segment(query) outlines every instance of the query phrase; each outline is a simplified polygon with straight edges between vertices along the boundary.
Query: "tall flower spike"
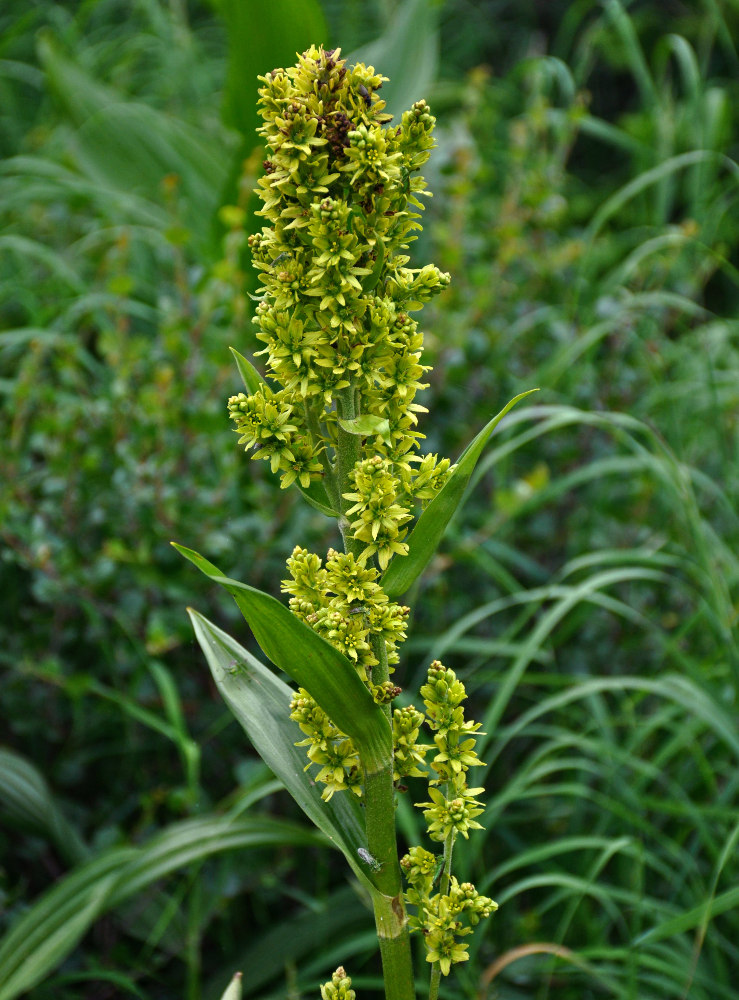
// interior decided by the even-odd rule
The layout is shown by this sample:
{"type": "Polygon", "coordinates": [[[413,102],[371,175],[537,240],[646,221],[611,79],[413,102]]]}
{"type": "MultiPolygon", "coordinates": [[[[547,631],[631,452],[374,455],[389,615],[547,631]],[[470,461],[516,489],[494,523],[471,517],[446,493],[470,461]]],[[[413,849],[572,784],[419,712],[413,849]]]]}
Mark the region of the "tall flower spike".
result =
{"type": "MultiPolygon", "coordinates": [[[[450,278],[431,265],[411,269],[406,251],[420,225],[425,183],[419,172],[433,147],[434,119],[424,101],[418,102],[393,127],[378,92],[385,79],[364,63],[349,67],[338,50],[311,47],[289,69],[276,69],[260,79],[261,134],[267,146],[263,177],[257,183],[265,226],[248,241],[262,287],[254,317],[267,377],[254,392],[234,394],[228,405],[241,445],[255,457],[268,460],[283,489],[295,483],[307,491],[322,479],[332,507],[340,513],[348,553],[329,552],[326,562],[298,547],[288,561],[289,578],[282,582],[293,612],[348,658],[378,703],[386,705],[401,691],[389,678],[406,634],[407,608],[390,602],[380,586],[380,574],[394,557],[407,555],[409,523],[442,488],[451,469],[448,460],[419,454],[418,415],[426,409],[415,401],[428,368],[422,364],[423,336],[411,314],[447,285],[450,278]],[[346,414],[366,432],[348,463],[339,459],[346,414]]],[[[291,706],[317,780],[326,786],[324,796],[349,788],[360,793],[352,743],[322,715],[306,691],[301,691],[291,706]]],[[[417,775],[427,747],[419,745],[417,719],[405,712],[394,726],[398,752],[397,780],[417,775]]]]}
{"type": "Polygon", "coordinates": [[[228,402],[241,444],[257,458],[268,460],[283,489],[296,482],[303,490],[322,480],[342,508],[352,507],[352,536],[362,564],[375,560],[383,570],[393,557],[408,553],[403,539],[418,505],[433,499],[448,475],[450,463],[418,455],[417,414],[425,409],[414,401],[428,369],[421,363],[423,337],[410,315],[448,284],[449,277],[430,264],[414,270],[405,251],[415,236],[426,190],[419,172],[433,147],[434,119],[424,101],[418,102],[393,126],[378,93],[384,78],[362,63],[349,67],[337,51],[314,46],[301,55],[296,66],[260,77],[261,134],[269,150],[257,191],[266,226],[248,239],[254,263],[263,286],[254,318],[264,349],[268,381],[252,394],[239,393],[228,402]],[[372,497],[364,495],[368,468],[357,469],[353,482],[332,483],[338,476],[337,421],[346,405],[354,415],[386,423],[387,430],[367,437],[363,459],[375,457],[381,468],[372,497]],[[349,497],[337,495],[351,487],[349,497]]]}

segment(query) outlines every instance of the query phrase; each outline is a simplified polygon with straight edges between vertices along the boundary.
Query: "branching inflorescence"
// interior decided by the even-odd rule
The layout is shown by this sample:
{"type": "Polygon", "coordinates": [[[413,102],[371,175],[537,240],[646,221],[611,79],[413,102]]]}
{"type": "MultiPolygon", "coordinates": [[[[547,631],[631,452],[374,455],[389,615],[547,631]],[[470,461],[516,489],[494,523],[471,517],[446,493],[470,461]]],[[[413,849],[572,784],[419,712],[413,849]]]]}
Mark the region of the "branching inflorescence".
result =
{"type": "MultiPolygon", "coordinates": [[[[409,269],[406,251],[420,225],[424,181],[418,172],[429,157],[435,120],[424,101],[419,101],[393,126],[378,93],[384,78],[363,64],[348,67],[338,51],[313,47],[300,56],[296,66],[260,77],[261,133],[269,149],[258,191],[267,225],[248,242],[263,285],[254,319],[269,379],[228,400],[241,445],[269,463],[284,488],[296,482],[308,500],[338,517],[346,551],[329,551],[325,559],[296,546],[287,564],[289,578],[282,582],[293,613],[347,657],[393,724],[393,780],[399,792],[408,778],[426,778],[430,801],[422,803],[430,838],[444,845],[442,855],[414,846],[401,862],[408,884],[406,899],[413,909],[409,927],[424,934],[428,959],[441,974],[469,956],[460,938],[497,906],[467,883],[459,884],[450,871],[453,838],[479,827],[481,788],[467,788],[467,770],[479,764],[474,749],[477,724],[463,719],[464,688],[453,672],[434,662],[422,691],[425,714],[410,706],[389,710],[400,690],[390,678],[405,632],[408,608],[392,602],[383,590],[381,574],[392,560],[408,553],[407,534],[415,517],[439,492],[453,470],[448,460],[419,453],[418,415],[426,409],[415,401],[428,368],[421,363],[423,336],[411,315],[447,285],[450,278],[432,265],[409,269]],[[424,722],[433,734],[433,744],[419,743],[424,722]]],[[[363,767],[357,749],[303,687],[292,699],[291,710],[325,800],[344,791],[363,796],[363,767]]],[[[354,997],[342,968],[321,990],[324,997],[354,997]]]]}

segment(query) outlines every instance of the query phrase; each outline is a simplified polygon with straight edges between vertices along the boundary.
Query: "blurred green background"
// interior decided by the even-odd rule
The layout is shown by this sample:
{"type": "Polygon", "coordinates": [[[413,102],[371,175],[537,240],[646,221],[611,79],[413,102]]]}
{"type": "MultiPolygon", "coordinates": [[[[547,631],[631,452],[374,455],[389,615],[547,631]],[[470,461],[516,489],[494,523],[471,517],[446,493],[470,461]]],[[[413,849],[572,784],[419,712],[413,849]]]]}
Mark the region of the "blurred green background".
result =
{"type": "MultiPolygon", "coordinates": [[[[737,633],[739,438],[739,141],[739,6],[735,0],[444,0],[212,0],[4,0],[0,18],[0,655],[4,727],[0,757],[0,955],[0,1000],[31,992],[39,1000],[216,997],[238,967],[248,998],[311,998],[339,962],[351,973],[360,1000],[381,996],[371,911],[344,870],[250,749],[213,689],[184,610],[189,603],[247,643],[238,613],[170,548],[173,539],[197,549],[237,577],[275,593],[294,544],[320,550],[336,542],[326,521],[243,456],[228,425],[224,400],[241,387],[227,348],[254,351],[246,234],[256,226],[251,192],[263,158],[256,144],[256,77],[316,41],[372,63],[391,80],[383,92],[393,113],[426,96],[438,118],[438,146],[426,175],[434,194],[413,259],[451,271],[452,288],[422,315],[433,385],[425,397],[427,448],[452,457],[513,394],[539,385],[536,402],[509,415],[482,460],[474,490],[413,599],[414,627],[397,677],[413,693],[433,656],[460,672],[485,732],[486,833],[458,848],[459,873],[502,904],[441,993],[448,998],[735,1000],[739,950],[739,645],[737,633]]],[[[419,817],[404,803],[398,815],[402,839],[418,843],[419,817]]]]}

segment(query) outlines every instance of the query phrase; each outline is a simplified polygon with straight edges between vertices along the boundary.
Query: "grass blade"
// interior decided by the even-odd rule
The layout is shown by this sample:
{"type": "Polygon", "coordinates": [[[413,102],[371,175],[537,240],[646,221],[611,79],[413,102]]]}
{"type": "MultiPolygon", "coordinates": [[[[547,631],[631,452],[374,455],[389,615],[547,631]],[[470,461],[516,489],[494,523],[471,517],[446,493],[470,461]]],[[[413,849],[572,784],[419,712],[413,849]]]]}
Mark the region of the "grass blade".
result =
{"type": "Polygon", "coordinates": [[[49,838],[64,859],[74,864],[87,856],[87,849],[79,835],[67,820],[42,775],[31,763],[12,751],[3,749],[0,753],[0,803],[7,818],[24,827],[49,838]]]}
{"type": "Polygon", "coordinates": [[[143,847],[115,848],[100,855],[62,879],[27,910],[0,942],[0,1000],[11,1000],[33,988],[73,950],[96,919],[105,912],[122,904],[155,882],[182,868],[227,850],[287,844],[305,845],[323,843],[323,837],[313,830],[280,820],[261,817],[234,819],[227,815],[201,817],[170,826],[143,847]]]}

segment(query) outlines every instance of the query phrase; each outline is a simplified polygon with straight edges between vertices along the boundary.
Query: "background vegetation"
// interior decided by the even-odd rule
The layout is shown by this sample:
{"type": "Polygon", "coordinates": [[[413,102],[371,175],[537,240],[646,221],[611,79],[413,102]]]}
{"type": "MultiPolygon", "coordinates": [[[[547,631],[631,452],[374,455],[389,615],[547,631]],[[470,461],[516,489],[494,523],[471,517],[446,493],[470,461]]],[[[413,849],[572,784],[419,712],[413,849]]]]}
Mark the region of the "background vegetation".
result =
{"type": "MultiPolygon", "coordinates": [[[[249,193],[262,160],[254,145],[255,77],[316,40],[343,47],[384,72],[391,111],[425,95],[439,118],[439,146],[428,178],[435,195],[417,255],[452,272],[453,283],[425,321],[432,376],[427,447],[452,456],[510,396],[538,384],[537,403],[514,411],[488,449],[475,489],[413,601],[416,618],[400,681],[413,692],[433,655],[463,676],[485,733],[486,834],[460,853],[460,865],[501,907],[446,997],[733,999],[739,962],[739,645],[737,634],[739,439],[739,254],[737,137],[739,8],[734,0],[508,3],[504,0],[251,2],[6,0],[0,16],[0,635],[5,746],[0,751],[0,998],[173,998],[216,997],[234,969],[242,968],[248,998],[310,997],[339,961],[347,965],[362,1000],[380,990],[371,914],[344,871],[252,752],[211,688],[184,611],[188,602],[247,641],[234,610],[169,548],[173,538],[201,551],[234,575],[274,592],[293,544],[331,545],[323,520],[242,456],[228,427],[224,399],[239,386],[227,347],[253,351],[245,232],[255,225],[249,193]]],[[[398,821],[410,841],[418,819],[404,808],[398,821]]]]}

